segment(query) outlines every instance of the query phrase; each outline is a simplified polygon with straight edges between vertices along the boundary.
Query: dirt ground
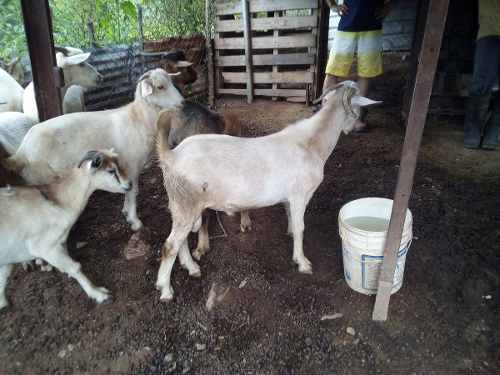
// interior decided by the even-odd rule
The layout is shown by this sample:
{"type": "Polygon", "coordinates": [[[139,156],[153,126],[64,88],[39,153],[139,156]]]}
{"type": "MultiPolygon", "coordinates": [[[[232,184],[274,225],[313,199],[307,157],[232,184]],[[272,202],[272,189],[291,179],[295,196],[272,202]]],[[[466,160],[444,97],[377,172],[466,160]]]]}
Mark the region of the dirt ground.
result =
{"type": "MultiPolygon", "coordinates": [[[[342,136],[327,164],[324,179],[306,211],[305,254],[312,262],[314,275],[300,275],[291,259],[292,239],[286,235],[286,216],[281,206],[252,211],[253,229],[250,233],[239,233],[239,216],[221,216],[229,237],[212,240],[212,251],[200,261],[202,278],[191,278],[176,264],[172,277],[177,298],[169,304],[161,303],[154,286],[158,265],[159,250],[170,230],[170,221],[159,169],[154,166],[143,173],[138,212],[151,233],[152,253],[127,262],[122,252],[132,233],[121,214],[122,196],[96,193],[70,236],[69,251],[92,281],[113,291],[114,303],[98,305],[89,300],[77,283],[59,272],[24,271],[19,266],[9,281],[8,296],[13,306],[0,313],[0,374],[285,374],[500,374],[500,226],[500,152],[462,151],[458,124],[430,118],[418,167],[410,208],[414,216],[414,238],[407,260],[404,285],[391,299],[390,318],[385,324],[370,321],[374,298],[350,290],[343,278],[341,246],[336,217],[342,204],[357,198],[371,196],[392,197],[397,176],[403,133],[397,109],[385,106],[372,111],[368,118],[373,128],[366,134],[342,136]],[[205,303],[212,286],[227,293],[211,312],[206,312],[205,303]],[[321,321],[322,316],[341,312],[342,318],[321,321]]],[[[311,113],[304,105],[259,100],[250,107],[239,100],[227,100],[218,107],[241,112],[247,136],[272,132],[311,113]]],[[[215,224],[211,232],[220,230],[215,224]]]]}

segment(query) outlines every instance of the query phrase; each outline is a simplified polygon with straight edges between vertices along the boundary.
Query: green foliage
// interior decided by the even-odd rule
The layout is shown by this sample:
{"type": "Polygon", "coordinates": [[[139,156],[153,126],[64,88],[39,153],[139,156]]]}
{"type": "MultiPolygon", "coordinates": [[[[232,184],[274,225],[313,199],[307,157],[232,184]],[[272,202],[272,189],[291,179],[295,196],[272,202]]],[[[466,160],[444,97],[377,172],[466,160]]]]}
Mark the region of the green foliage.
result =
{"type": "MultiPolygon", "coordinates": [[[[187,35],[204,32],[205,24],[204,12],[205,6],[205,0],[49,0],[52,16],[52,23],[55,43],[59,45],[86,48],[91,46],[91,39],[88,24],[93,23],[95,42],[100,46],[105,46],[111,44],[128,44],[139,41],[140,36],[138,24],[138,16],[137,5],[141,6],[143,10],[143,27],[145,39],[152,40],[173,36],[187,35]]],[[[0,59],[7,60],[15,56],[27,54],[27,50],[21,11],[20,0],[0,0],[0,59]]]]}

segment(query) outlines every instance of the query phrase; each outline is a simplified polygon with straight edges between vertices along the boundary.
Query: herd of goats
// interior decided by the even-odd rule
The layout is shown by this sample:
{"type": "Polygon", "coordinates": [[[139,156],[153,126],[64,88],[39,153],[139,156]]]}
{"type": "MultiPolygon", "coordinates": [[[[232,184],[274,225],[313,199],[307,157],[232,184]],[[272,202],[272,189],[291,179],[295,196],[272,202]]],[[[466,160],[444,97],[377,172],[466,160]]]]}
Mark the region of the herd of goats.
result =
{"type": "MultiPolygon", "coordinates": [[[[156,286],[160,291],[162,300],[172,300],[174,293],[170,279],[175,258],[194,277],[201,277],[200,266],[194,261],[188,246],[187,237],[190,232],[198,232],[198,245],[192,255],[198,260],[209,248],[207,225],[211,210],[232,214],[241,211],[241,230],[249,229],[251,225],[248,210],[284,203],[288,217],[288,231],[293,237],[293,259],[301,273],[312,273],[312,266],[303,251],[304,214],[309,201],[323,179],[324,166],[342,132],[349,133],[360,113],[360,107],[376,103],[360,95],[355,83],[346,80],[321,96],[321,109],[310,118],[302,119],[271,135],[252,138],[241,137],[240,121],[236,115],[217,113],[199,104],[185,100],[174,81],[181,71],[168,72],[159,68],[145,72],[138,80],[133,102],[119,108],[85,113],[83,93],[103,81],[103,76],[86,61],[90,54],[74,48],[64,48],[57,51],[57,64],[63,71],[66,85],[62,90],[64,115],[39,123],[33,82],[24,89],[5,71],[0,69],[0,196],[0,309],[8,305],[5,289],[14,264],[42,260],[77,280],[89,297],[100,303],[110,299],[110,292],[105,287],[97,287],[81,272],[81,265],[69,256],[66,243],[68,235],[95,189],[125,195],[123,212],[133,231],[139,231],[143,225],[137,214],[138,178],[155,151],[162,173],[172,219],[171,231],[163,246],[156,286]]],[[[184,61],[179,66],[190,66],[184,61]]]]}

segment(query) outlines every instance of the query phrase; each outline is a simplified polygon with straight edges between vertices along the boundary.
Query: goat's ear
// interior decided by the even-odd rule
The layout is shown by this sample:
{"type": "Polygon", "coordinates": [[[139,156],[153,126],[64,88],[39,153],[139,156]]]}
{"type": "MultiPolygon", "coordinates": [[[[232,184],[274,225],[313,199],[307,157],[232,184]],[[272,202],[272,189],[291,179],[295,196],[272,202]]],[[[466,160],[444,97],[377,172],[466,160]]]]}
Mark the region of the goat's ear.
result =
{"type": "Polygon", "coordinates": [[[365,97],[357,95],[354,95],[351,99],[351,105],[356,106],[360,106],[360,107],[372,105],[382,103],[381,101],[375,101],[365,97]]]}
{"type": "Polygon", "coordinates": [[[87,52],[88,53],[84,53],[68,56],[63,56],[62,63],[63,61],[63,66],[68,65],[77,65],[84,62],[89,58],[91,54],[87,52]]]}
{"type": "Polygon", "coordinates": [[[141,92],[142,97],[146,97],[152,94],[153,94],[153,85],[150,79],[145,79],[141,81],[140,80],[141,92]]]}
{"type": "Polygon", "coordinates": [[[172,77],[173,76],[177,76],[181,75],[181,72],[178,72],[174,73],[168,73],[168,75],[172,77]]]}

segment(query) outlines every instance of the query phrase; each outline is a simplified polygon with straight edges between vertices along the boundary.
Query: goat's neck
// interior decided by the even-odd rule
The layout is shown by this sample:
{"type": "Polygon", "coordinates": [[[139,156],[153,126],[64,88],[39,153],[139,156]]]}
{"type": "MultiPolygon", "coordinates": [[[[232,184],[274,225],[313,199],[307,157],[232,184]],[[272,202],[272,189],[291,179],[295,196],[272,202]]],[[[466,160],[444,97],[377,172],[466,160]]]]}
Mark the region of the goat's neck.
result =
{"type": "Polygon", "coordinates": [[[76,220],[84,209],[91,195],[95,189],[87,173],[82,169],[78,168],[71,171],[66,176],[62,177],[47,187],[47,199],[53,200],[54,203],[60,207],[76,220]]]}
{"type": "Polygon", "coordinates": [[[128,108],[129,112],[129,115],[133,122],[137,122],[140,124],[134,124],[138,126],[146,135],[155,137],[156,132],[156,124],[160,108],[156,106],[148,104],[145,100],[141,99],[135,99],[128,108]]]}
{"type": "Polygon", "coordinates": [[[329,157],[333,151],[337,143],[342,131],[342,124],[335,119],[335,108],[330,108],[326,107],[321,110],[312,117],[306,126],[310,126],[311,135],[309,141],[310,150],[315,153],[325,162],[329,157]]]}

